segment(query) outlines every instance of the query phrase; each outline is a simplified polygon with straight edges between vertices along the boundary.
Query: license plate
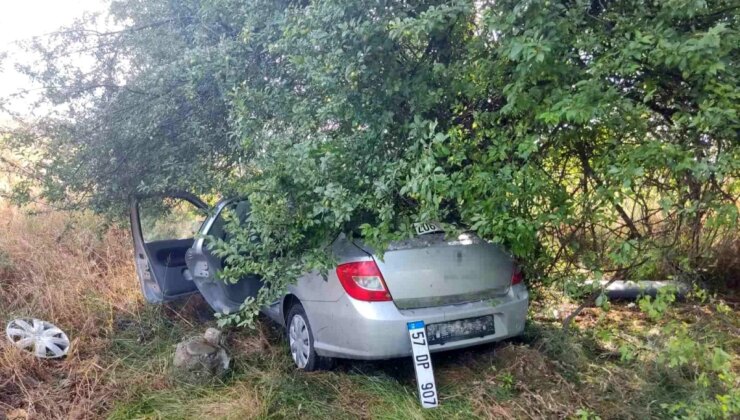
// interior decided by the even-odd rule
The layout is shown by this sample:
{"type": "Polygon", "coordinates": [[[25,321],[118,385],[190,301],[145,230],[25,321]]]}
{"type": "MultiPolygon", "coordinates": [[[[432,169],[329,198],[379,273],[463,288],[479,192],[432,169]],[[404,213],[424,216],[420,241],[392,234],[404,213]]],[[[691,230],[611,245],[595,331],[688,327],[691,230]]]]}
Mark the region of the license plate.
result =
{"type": "Polygon", "coordinates": [[[412,347],[412,355],[417,381],[420,401],[423,408],[433,408],[438,406],[438,396],[434,376],[431,358],[428,345],[424,321],[408,322],[407,325],[412,347]]]}
{"type": "Polygon", "coordinates": [[[413,225],[417,235],[421,235],[440,232],[443,232],[443,230],[438,224],[431,222],[427,222],[423,223],[416,223],[413,225]]]}
{"type": "Polygon", "coordinates": [[[495,320],[493,314],[484,316],[440,323],[434,323],[426,326],[426,331],[429,345],[443,344],[473,338],[477,338],[495,334],[495,320]]]}

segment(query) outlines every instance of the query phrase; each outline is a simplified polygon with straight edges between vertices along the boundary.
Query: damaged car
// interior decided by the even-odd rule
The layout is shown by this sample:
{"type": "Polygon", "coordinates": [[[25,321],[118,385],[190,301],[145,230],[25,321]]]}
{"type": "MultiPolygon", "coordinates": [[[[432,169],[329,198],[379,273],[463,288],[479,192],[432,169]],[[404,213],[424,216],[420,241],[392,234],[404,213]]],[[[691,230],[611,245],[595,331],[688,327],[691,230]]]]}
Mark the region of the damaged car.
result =
{"type": "MultiPolygon", "coordinates": [[[[292,283],[280,298],[262,309],[264,314],[285,328],[292,358],[299,369],[309,371],[328,366],[333,357],[370,360],[406,357],[413,354],[407,328],[407,322],[424,321],[431,353],[456,349],[502,340],[523,333],[528,307],[528,292],[521,272],[508,252],[470,232],[449,238],[436,223],[417,224],[415,238],[392,243],[383,253],[382,259],[372,248],[343,234],[332,240],[331,251],[337,266],[325,276],[317,272],[306,273],[292,283]]],[[[210,252],[206,236],[228,239],[224,214],[228,208],[243,221],[249,216],[250,206],[246,200],[223,200],[211,207],[191,193],[168,196],[132,199],[130,213],[137,272],[144,296],[149,303],[161,303],[199,292],[216,313],[235,313],[249,296],[256,296],[262,283],[257,275],[245,278],[234,285],[218,280],[217,274],[225,262],[210,252]],[[167,200],[167,212],[161,212],[163,200],[167,200]]]]}

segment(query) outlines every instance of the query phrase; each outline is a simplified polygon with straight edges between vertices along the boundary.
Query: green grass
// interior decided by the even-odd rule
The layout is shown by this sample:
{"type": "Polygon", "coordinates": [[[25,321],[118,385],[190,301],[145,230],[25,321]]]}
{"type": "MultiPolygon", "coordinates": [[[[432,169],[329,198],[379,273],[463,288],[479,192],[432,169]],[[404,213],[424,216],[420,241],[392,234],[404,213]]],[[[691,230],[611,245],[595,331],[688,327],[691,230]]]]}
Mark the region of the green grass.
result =
{"type": "MultiPolygon", "coordinates": [[[[530,322],[523,338],[512,342],[435,355],[434,362],[441,399],[440,407],[433,410],[422,410],[417,397],[413,371],[409,362],[403,359],[381,362],[341,361],[329,372],[303,373],[295,370],[278,330],[263,325],[257,332],[234,331],[231,343],[250,343],[246,350],[236,347],[232,372],[221,382],[199,386],[176,382],[166,375],[173,347],[180,338],[203,325],[185,326],[181,320],[173,319],[160,311],[150,310],[139,322],[120,331],[111,341],[111,353],[122,360],[118,378],[139,378],[137,388],[115,404],[109,417],[113,419],[144,418],[160,419],[233,418],[287,419],[298,418],[451,419],[502,417],[572,417],[595,414],[603,418],[671,418],[670,406],[680,401],[713,400],[716,389],[698,387],[691,372],[667,368],[646,352],[632,360],[623,360],[611,349],[615,344],[626,340],[637,341],[646,346],[655,345],[656,336],[651,324],[635,326],[633,318],[625,318],[617,336],[603,332],[616,324],[591,311],[597,324],[566,337],[555,324],[530,322]],[[251,344],[261,340],[265,343],[263,348],[251,344]]],[[[733,350],[738,341],[727,334],[732,332],[714,325],[706,340],[727,340],[733,350]]],[[[639,313],[621,308],[619,315],[643,320],[639,313]]]]}

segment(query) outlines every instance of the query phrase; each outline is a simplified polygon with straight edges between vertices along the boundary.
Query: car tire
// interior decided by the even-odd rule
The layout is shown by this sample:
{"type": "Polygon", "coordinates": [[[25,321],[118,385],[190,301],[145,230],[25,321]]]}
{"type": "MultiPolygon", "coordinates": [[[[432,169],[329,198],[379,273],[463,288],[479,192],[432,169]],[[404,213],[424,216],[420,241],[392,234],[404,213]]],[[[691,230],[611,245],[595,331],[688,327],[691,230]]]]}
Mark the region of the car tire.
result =
{"type": "Polygon", "coordinates": [[[331,366],[331,359],[325,357],[319,356],[316,352],[314,345],[314,337],[304,308],[300,303],[296,303],[291,308],[286,319],[286,335],[288,342],[291,356],[297,368],[304,371],[311,371],[327,369],[331,366]]]}

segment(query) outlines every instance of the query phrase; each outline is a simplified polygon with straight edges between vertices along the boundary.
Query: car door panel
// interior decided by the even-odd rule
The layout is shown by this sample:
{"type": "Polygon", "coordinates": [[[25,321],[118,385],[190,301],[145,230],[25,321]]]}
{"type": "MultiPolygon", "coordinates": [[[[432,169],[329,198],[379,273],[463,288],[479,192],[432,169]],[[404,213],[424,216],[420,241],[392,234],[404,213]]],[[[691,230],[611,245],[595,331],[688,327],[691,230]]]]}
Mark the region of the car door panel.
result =
{"type": "Polygon", "coordinates": [[[188,249],[193,245],[193,238],[188,239],[168,240],[153,242],[145,244],[148,255],[152,256],[152,262],[151,266],[154,271],[155,278],[161,279],[159,286],[164,295],[173,298],[196,291],[194,284],[189,281],[183,281],[183,270],[188,269],[185,260],[185,255],[188,249]]]}
{"type": "Polygon", "coordinates": [[[256,297],[259,290],[262,285],[261,279],[257,276],[246,276],[234,284],[226,283],[218,278],[218,272],[223,269],[224,261],[212,253],[208,247],[206,236],[215,236],[224,239],[226,235],[223,228],[223,221],[219,219],[225,208],[238,206],[239,200],[225,200],[217,204],[209,219],[204,222],[200,232],[192,247],[187,253],[186,258],[189,274],[192,278],[194,283],[204,298],[215,311],[221,313],[233,313],[239,310],[244,301],[249,297],[256,297]]]}
{"type": "MultiPolygon", "coordinates": [[[[131,199],[130,210],[130,217],[137,273],[145,299],[151,303],[159,303],[171,300],[197,292],[197,287],[188,277],[186,259],[186,254],[195,241],[193,237],[178,239],[162,239],[145,241],[142,231],[142,218],[140,208],[140,202],[144,199],[154,200],[159,198],[147,197],[139,197],[131,199]]],[[[181,199],[191,204],[196,209],[205,213],[208,206],[194,196],[182,193],[177,195],[163,196],[162,199],[168,198],[181,199]]]]}
{"type": "Polygon", "coordinates": [[[153,254],[155,259],[163,266],[168,267],[186,267],[185,254],[189,250],[193,243],[193,239],[182,239],[180,240],[170,240],[158,242],[156,247],[148,245],[150,255],[153,254]]]}

